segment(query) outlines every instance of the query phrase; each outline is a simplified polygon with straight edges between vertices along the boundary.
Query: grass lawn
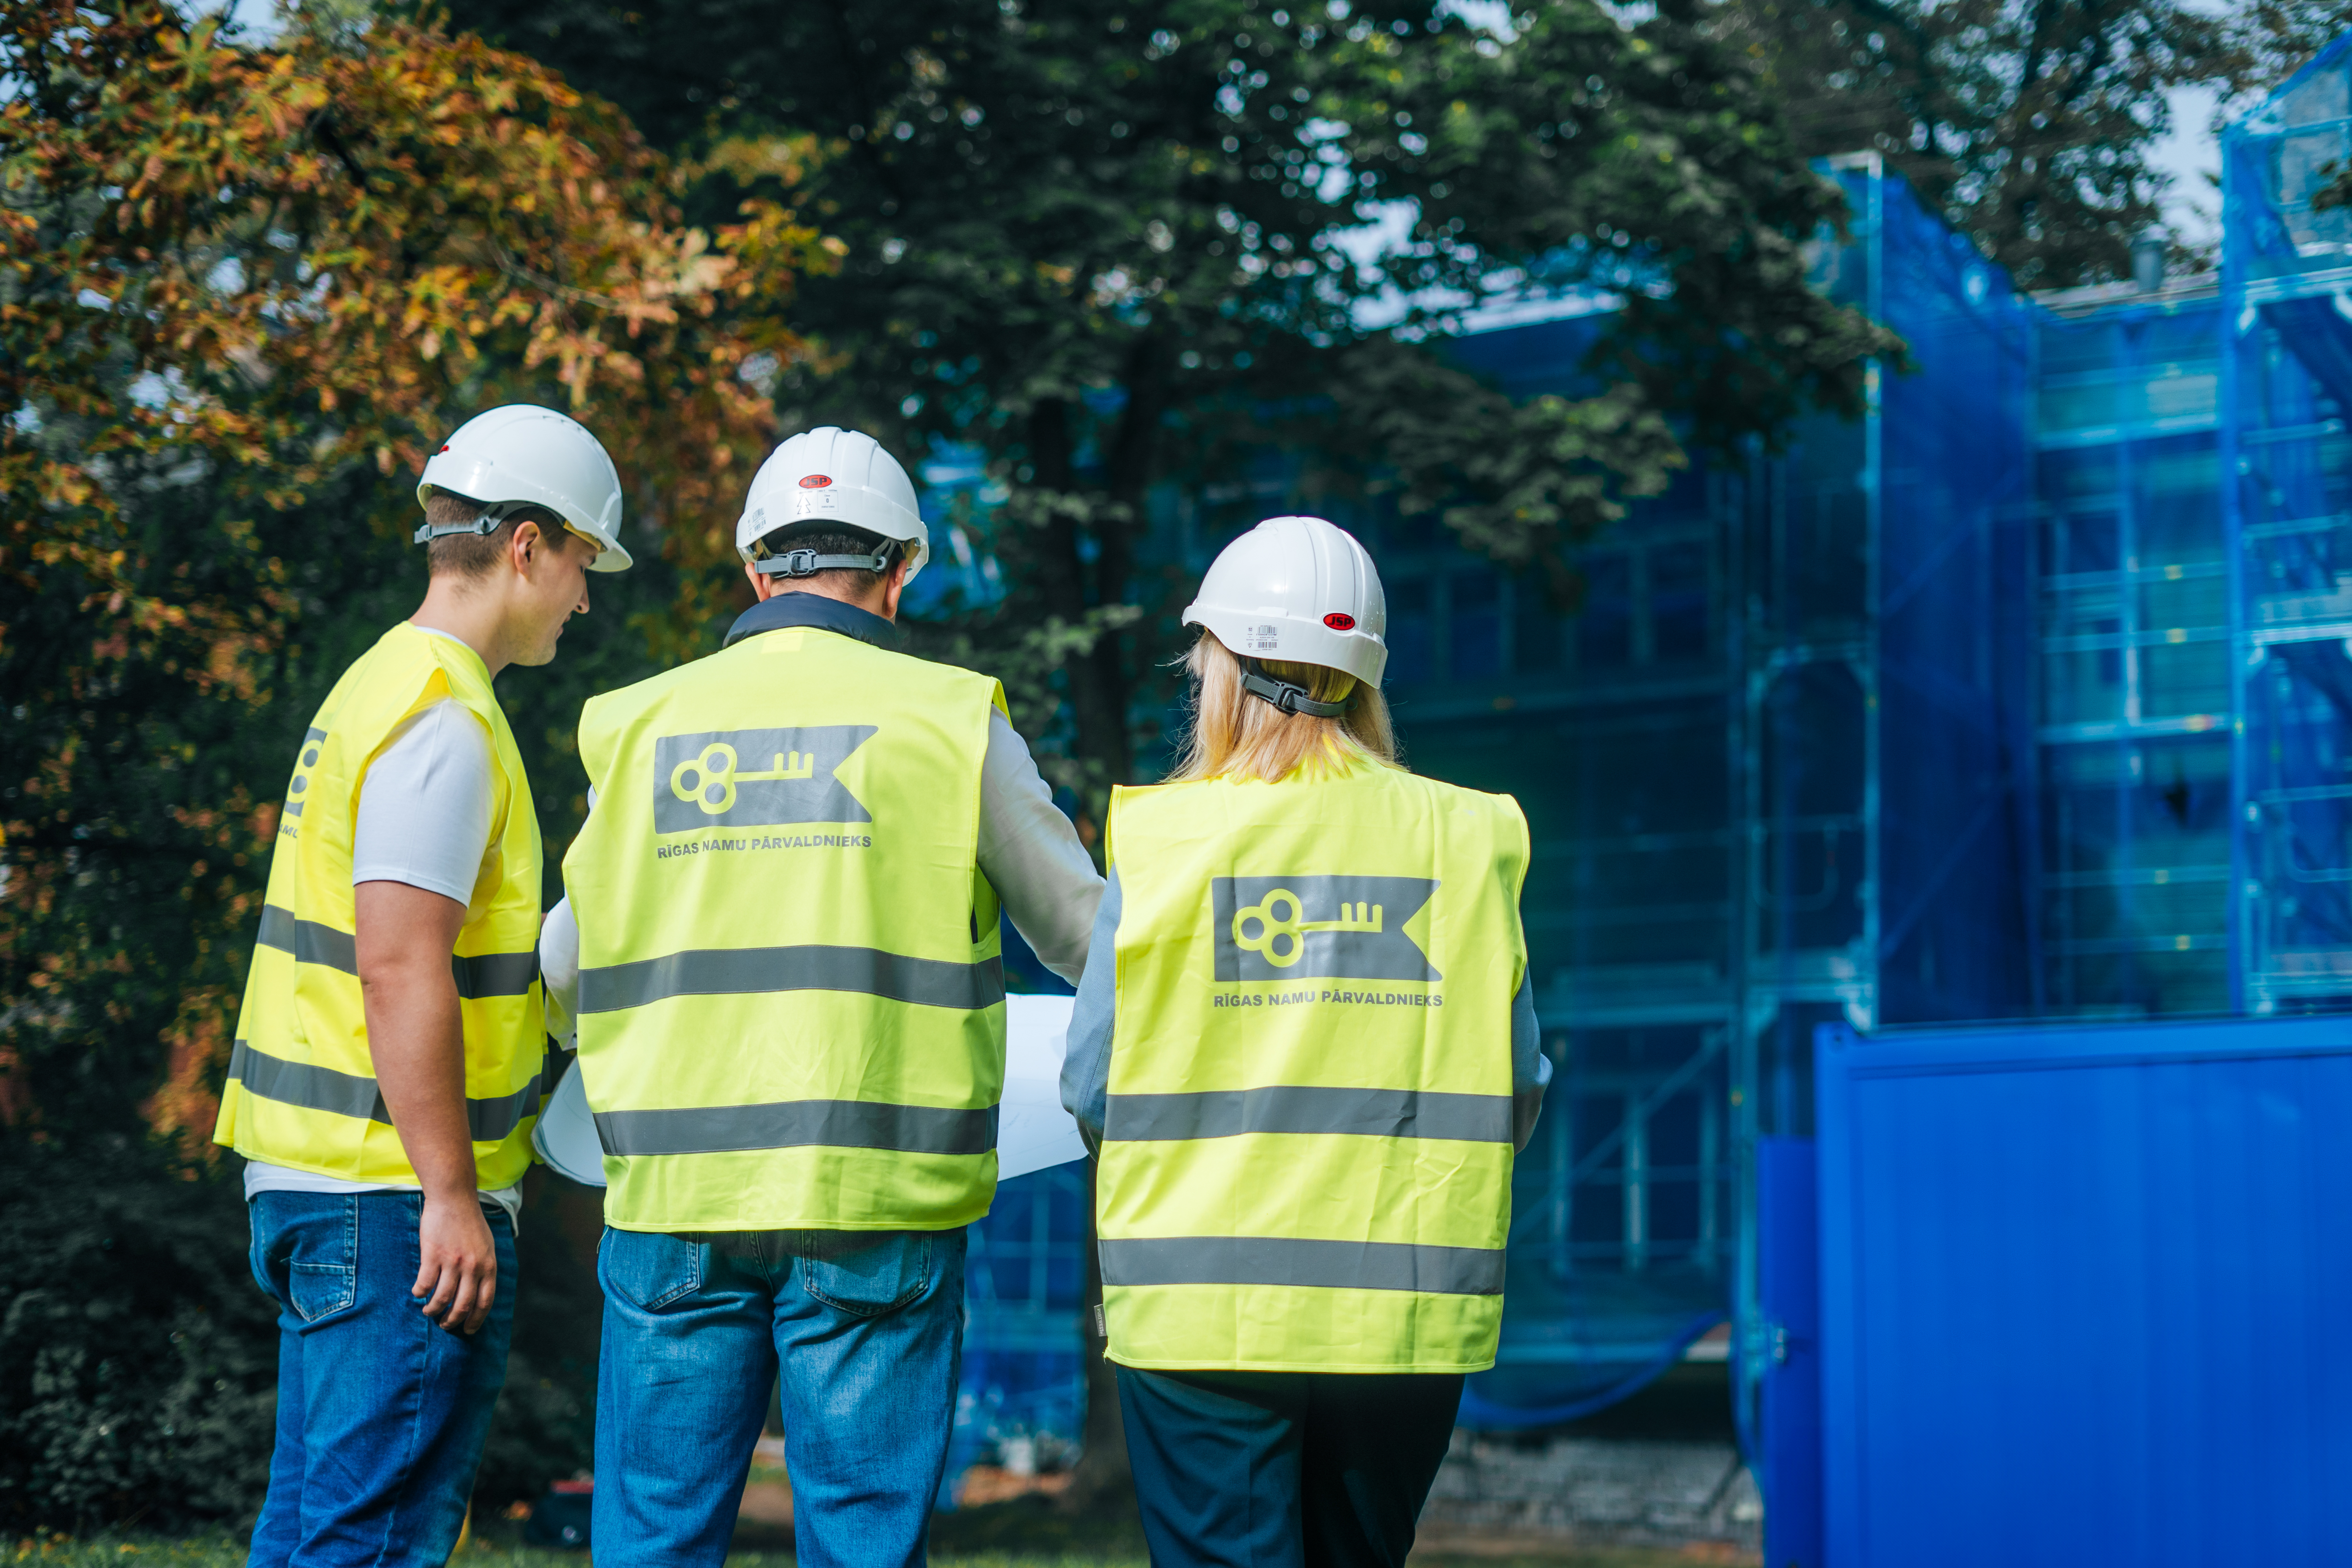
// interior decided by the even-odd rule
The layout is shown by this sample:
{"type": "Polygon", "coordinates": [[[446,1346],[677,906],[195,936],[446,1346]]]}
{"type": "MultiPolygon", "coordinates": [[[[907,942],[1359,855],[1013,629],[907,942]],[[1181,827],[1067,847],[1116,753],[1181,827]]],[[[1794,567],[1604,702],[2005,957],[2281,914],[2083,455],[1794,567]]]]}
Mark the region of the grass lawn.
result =
{"type": "MultiPolygon", "coordinates": [[[[1055,1512],[1040,1500],[1023,1500],[941,1516],[934,1528],[930,1559],[945,1568],[1149,1568],[1139,1524],[1134,1518],[1072,1519],[1055,1512]]],[[[243,1568],[245,1551],[240,1539],[226,1533],[173,1538],[126,1533],[72,1539],[19,1541],[0,1562],[0,1568],[243,1568]]],[[[1691,1568],[1697,1563],[1733,1563],[1754,1561],[1699,1549],[1682,1551],[1628,1548],[1599,1548],[1532,1551],[1521,1546],[1487,1552],[1416,1552],[1413,1568],[1691,1568]]],[[[499,1520],[472,1538],[450,1568],[590,1568],[586,1553],[528,1548],[520,1544],[519,1526],[499,1520]]],[[[730,1554],[729,1568],[793,1568],[787,1542],[771,1538],[730,1554]]]]}
{"type": "MultiPolygon", "coordinates": [[[[226,1536],[167,1539],[134,1536],[16,1543],[9,1553],[17,1568],[243,1568],[245,1551],[241,1542],[226,1536]]],[[[1693,1568],[1693,1564],[1738,1563],[1742,1559],[1683,1552],[1631,1548],[1592,1548],[1544,1555],[1447,1556],[1415,1554],[1414,1568],[1693,1568]]],[[[1045,1550],[962,1552],[942,1546],[931,1552],[932,1562],[955,1568],[1148,1568],[1142,1550],[1104,1552],[1045,1550]]],[[[452,1563],[452,1568],[589,1568],[585,1554],[496,1544],[471,1545],[452,1563]]],[[[739,1552],[730,1555],[728,1568],[792,1568],[793,1558],[784,1552],[739,1552]]]]}

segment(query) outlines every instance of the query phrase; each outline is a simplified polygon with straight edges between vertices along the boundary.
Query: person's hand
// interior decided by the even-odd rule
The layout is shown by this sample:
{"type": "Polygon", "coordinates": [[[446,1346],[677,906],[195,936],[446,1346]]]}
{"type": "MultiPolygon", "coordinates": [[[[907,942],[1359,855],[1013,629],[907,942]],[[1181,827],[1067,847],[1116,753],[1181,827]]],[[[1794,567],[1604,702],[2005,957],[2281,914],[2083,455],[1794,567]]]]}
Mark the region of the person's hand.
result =
{"type": "Polygon", "coordinates": [[[497,1257],[492,1233],[476,1195],[469,1192],[459,1197],[425,1197],[419,1226],[421,1266],[411,1296],[425,1300],[424,1314],[440,1327],[471,1335],[478,1330],[495,1300],[498,1284],[497,1257]]]}

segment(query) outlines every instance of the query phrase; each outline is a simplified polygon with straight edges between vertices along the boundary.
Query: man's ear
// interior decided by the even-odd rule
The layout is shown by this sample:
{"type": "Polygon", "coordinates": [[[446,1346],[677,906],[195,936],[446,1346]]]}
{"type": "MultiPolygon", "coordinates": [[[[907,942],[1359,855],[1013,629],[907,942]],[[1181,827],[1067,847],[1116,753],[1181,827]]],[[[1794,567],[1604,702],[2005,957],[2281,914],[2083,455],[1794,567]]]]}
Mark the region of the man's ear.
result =
{"type": "Polygon", "coordinates": [[[544,531],[535,520],[524,519],[517,521],[509,536],[508,550],[510,564],[518,574],[526,574],[535,552],[547,547],[544,531]]]}

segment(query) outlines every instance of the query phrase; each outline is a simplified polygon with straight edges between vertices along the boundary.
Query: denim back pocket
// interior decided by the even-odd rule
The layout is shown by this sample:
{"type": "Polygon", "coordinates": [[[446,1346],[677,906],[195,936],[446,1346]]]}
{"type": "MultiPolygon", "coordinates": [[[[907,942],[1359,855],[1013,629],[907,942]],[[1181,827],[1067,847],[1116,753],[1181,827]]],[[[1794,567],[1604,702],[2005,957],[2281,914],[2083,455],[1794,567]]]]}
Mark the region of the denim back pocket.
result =
{"type": "Polygon", "coordinates": [[[708,1247],[667,1234],[607,1228],[599,1247],[599,1279],[604,1289],[646,1310],[656,1310],[701,1289],[708,1247]]]}
{"type": "Polygon", "coordinates": [[[274,1236],[271,1251],[286,1262],[285,1301],[307,1326],[352,1307],[356,1300],[359,1208],[358,1194],[287,1194],[298,1202],[278,1206],[297,1209],[297,1216],[274,1236]]]}
{"type": "Polygon", "coordinates": [[[880,1235],[872,1244],[840,1253],[827,1247],[825,1257],[802,1255],[795,1259],[804,1289],[816,1300],[857,1316],[880,1316],[919,1299],[930,1283],[935,1262],[935,1237],[931,1233],[908,1232],[880,1235]]]}

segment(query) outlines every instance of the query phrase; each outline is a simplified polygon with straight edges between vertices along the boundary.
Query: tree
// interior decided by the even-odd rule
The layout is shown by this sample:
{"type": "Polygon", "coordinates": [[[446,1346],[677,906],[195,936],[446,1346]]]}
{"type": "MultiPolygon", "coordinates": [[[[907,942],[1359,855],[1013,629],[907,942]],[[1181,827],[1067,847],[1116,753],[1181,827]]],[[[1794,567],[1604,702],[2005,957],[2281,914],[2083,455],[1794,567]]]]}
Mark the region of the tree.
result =
{"type": "Polygon", "coordinates": [[[1798,147],[1810,155],[1874,150],[2025,288],[2065,287],[2130,275],[2130,241],[2159,219],[2163,182],[2147,155],[2169,125],[2168,90],[2183,84],[2214,79],[2229,53],[2227,19],[2170,0],[1725,0],[1717,23],[1723,37],[1751,52],[1785,103],[1798,147]]]}
{"type": "MultiPolygon", "coordinates": [[[[690,211],[721,215],[748,195],[799,204],[846,245],[842,271],[809,284],[797,319],[829,352],[779,376],[787,421],[856,423],[906,451],[945,441],[978,445],[1004,491],[987,534],[1012,589],[933,634],[933,646],[1005,677],[1023,728],[1081,798],[1084,830],[1109,784],[1136,778],[1163,721],[1180,581],[1144,562],[1154,493],[1237,474],[1252,450],[1279,445],[1311,463],[1310,485],[1390,485],[1409,510],[1437,510],[1466,546],[1574,592],[1564,552],[1664,485],[1689,440],[1717,450],[1776,434],[1801,408],[1857,409],[1866,356],[1898,353],[1893,338],[1807,287],[1806,243],[1843,217],[1835,190],[1806,170],[1754,61],[1717,39],[1701,5],[1672,0],[1630,27],[1592,0],[1535,0],[1492,31],[1423,3],[1261,4],[1259,0],[915,0],[885,8],[832,2],[771,8],[696,0],[653,8],[589,0],[485,0],[477,24],[624,105],[654,140],[711,170],[690,211]],[[1529,286],[1615,302],[1580,393],[1516,403],[1451,363],[1442,335],[1468,306],[1529,286]],[[1369,259],[1350,231],[1396,223],[1398,243],[1369,259]],[[779,156],[814,137],[819,157],[779,156]]],[[[1117,1489],[1124,1476],[1113,1385],[1097,1359],[1077,1499],[1117,1489]]]]}
{"type": "Polygon", "coordinates": [[[938,0],[879,9],[835,3],[768,12],[706,0],[641,11],[592,0],[491,0],[479,25],[620,101],[659,143],[704,157],[701,212],[722,213],[747,194],[793,199],[846,244],[844,269],[808,287],[798,319],[838,360],[786,373],[777,395],[806,417],[854,421],[906,447],[938,439],[978,443],[1007,489],[992,540],[1015,586],[1007,611],[966,622],[967,647],[1017,678],[1033,734],[1068,722],[1073,781],[1089,796],[1130,776],[1162,710],[1163,627],[1140,625],[1174,590],[1135,566],[1154,486],[1232,470],[1242,449],[1274,439],[1320,453],[1332,481],[1392,472],[1410,506],[1440,506],[1465,542],[1509,564],[1564,575],[1559,552],[1660,487],[1682,458],[1676,426],[1712,447],[1776,430],[1801,406],[1856,407],[1864,359],[1893,341],[1806,288],[1803,243],[1842,212],[1835,193],[1799,163],[1755,68],[1683,4],[1628,28],[1590,0],[1546,0],[1496,34],[1393,0],[1287,10],[1239,0],[1123,7],[1062,0],[938,0]],[[1464,306],[1528,284],[1618,299],[1586,395],[1515,404],[1452,366],[1435,340],[1464,306]],[[1370,264],[1350,248],[1349,230],[1403,217],[1402,242],[1370,264]],[[772,151],[780,136],[815,136],[824,155],[786,170],[772,151]],[[1367,327],[1366,308],[1399,293],[1413,303],[1384,329],[1367,327]]]}
{"type": "MultiPolygon", "coordinates": [[[[769,204],[717,230],[685,224],[677,204],[686,178],[619,116],[534,63],[434,26],[379,19],[352,33],[299,27],[255,47],[154,0],[87,11],[58,0],[0,0],[0,1185],[25,1195],[53,1186],[88,1198],[87,1236],[53,1205],[0,1234],[8,1321],[111,1325],[0,1382],[0,1512],[21,1524],[105,1522],[156,1501],[209,1510],[238,1507],[237,1461],[173,1433],[268,1435],[222,1413],[267,1398],[268,1360],[182,1333],[162,1307],[202,1235],[233,1231],[235,1201],[212,1232],[124,1193],[216,1193],[193,1155],[202,1145],[257,921],[279,792],[308,715],[349,659],[414,604],[423,580],[408,489],[429,445],[478,408],[522,397],[571,405],[602,433],[635,497],[636,625],[614,628],[605,579],[584,675],[629,675],[701,646],[709,606],[730,592],[734,491],[772,439],[772,406],[741,373],[804,352],[781,321],[799,274],[833,264],[814,232],[769,204]],[[91,1251],[167,1260],[163,1272],[115,1269],[67,1307],[40,1295],[51,1259],[91,1251]]],[[[555,832],[575,795],[562,668],[501,685],[555,832]]],[[[233,1245],[214,1281],[240,1279],[233,1245]]]]}
{"type": "Polygon", "coordinates": [[[2228,9],[2228,47],[2219,60],[2211,79],[2221,89],[2225,110],[2244,106],[2280,84],[2326,45],[2352,26],[2352,4],[2343,0],[2257,0],[2228,9]]]}

